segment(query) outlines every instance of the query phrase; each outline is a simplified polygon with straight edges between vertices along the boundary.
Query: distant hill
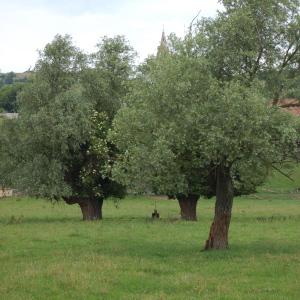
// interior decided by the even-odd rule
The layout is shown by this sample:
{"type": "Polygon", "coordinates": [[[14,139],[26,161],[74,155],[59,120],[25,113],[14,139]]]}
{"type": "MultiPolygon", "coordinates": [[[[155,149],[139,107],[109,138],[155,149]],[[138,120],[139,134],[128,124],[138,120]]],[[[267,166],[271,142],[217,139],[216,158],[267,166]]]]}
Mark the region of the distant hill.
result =
{"type": "Polygon", "coordinates": [[[25,82],[29,81],[33,73],[34,72],[29,70],[21,73],[7,72],[9,73],[0,73],[0,88],[6,85],[15,84],[13,83],[20,82],[25,82]]]}

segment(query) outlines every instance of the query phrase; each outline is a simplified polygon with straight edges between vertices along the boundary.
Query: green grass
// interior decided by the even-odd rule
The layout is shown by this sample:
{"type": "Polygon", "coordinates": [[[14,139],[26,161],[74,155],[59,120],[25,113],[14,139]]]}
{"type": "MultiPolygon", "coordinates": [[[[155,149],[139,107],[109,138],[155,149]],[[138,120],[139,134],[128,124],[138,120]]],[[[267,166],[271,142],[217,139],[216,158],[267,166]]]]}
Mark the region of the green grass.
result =
{"type": "Polygon", "coordinates": [[[285,169],[284,172],[286,174],[290,177],[290,179],[278,172],[274,170],[273,174],[269,177],[263,187],[259,189],[260,191],[270,193],[279,193],[294,192],[298,190],[300,190],[300,166],[296,165],[295,167],[290,167],[285,169]]]}
{"type": "Polygon", "coordinates": [[[158,208],[162,219],[153,222],[149,217],[153,209],[153,200],[145,198],[129,197],[121,201],[118,209],[111,200],[104,203],[104,220],[97,222],[82,222],[79,208],[61,203],[53,205],[43,200],[23,198],[19,199],[0,199],[0,299],[188,299],[300,299],[300,196],[287,194],[265,197],[265,193],[252,197],[235,199],[233,215],[230,231],[230,250],[205,252],[201,251],[208,233],[213,213],[214,200],[201,200],[198,207],[199,222],[186,222],[178,219],[178,204],[172,200],[158,200],[158,208]]]}

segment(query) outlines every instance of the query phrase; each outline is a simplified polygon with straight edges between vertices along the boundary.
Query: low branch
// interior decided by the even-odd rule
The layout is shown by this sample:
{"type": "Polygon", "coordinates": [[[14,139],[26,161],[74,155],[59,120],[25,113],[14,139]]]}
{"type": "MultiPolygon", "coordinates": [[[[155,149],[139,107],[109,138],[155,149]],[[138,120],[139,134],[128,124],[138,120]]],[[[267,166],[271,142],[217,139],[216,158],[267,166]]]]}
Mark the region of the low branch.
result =
{"type": "Polygon", "coordinates": [[[292,43],[291,46],[290,44],[287,50],[281,66],[279,72],[279,74],[282,73],[282,72],[288,64],[296,55],[299,52],[300,48],[300,44],[296,45],[295,44],[295,48],[293,52],[291,53],[289,52],[293,45],[292,43]]]}
{"type": "Polygon", "coordinates": [[[273,165],[271,166],[282,175],[284,176],[293,182],[294,182],[294,179],[293,179],[287,174],[282,171],[278,168],[273,165]]]}
{"type": "Polygon", "coordinates": [[[64,197],[66,196],[62,197],[65,202],[70,205],[74,204],[78,204],[84,201],[78,197],[74,196],[64,197]]]}

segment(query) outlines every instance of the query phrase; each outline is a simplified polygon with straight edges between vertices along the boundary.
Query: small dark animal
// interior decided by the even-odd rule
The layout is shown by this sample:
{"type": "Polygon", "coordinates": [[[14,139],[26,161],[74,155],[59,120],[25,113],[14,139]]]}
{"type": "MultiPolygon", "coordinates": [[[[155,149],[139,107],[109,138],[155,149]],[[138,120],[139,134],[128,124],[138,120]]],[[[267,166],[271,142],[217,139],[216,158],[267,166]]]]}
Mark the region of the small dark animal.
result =
{"type": "Polygon", "coordinates": [[[155,208],[154,211],[152,214],[152,219],[156,219],[154,218],[159,219],[159,214],[155,208]]]}

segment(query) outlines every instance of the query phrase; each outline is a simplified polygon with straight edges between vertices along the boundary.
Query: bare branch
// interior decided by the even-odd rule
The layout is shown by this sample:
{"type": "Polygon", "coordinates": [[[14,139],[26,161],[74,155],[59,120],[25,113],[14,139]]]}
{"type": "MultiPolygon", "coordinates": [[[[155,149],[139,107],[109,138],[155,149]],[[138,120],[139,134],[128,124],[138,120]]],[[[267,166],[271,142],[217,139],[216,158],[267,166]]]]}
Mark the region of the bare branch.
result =
{"type": "Polygon", "coordinates": [[[200,9],[197,14],[192,20],[190,23],[189,29],[190,33],[193,25],[193,22],[197,19],[201,11],[200,9]]]}

